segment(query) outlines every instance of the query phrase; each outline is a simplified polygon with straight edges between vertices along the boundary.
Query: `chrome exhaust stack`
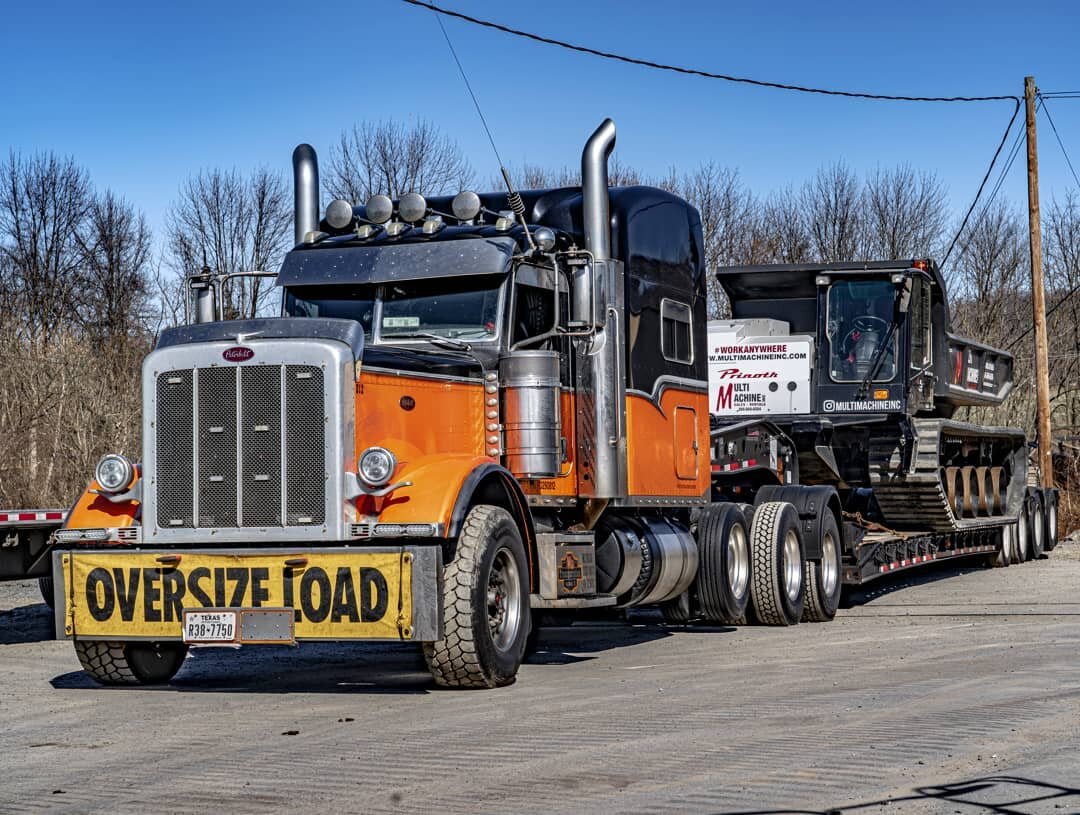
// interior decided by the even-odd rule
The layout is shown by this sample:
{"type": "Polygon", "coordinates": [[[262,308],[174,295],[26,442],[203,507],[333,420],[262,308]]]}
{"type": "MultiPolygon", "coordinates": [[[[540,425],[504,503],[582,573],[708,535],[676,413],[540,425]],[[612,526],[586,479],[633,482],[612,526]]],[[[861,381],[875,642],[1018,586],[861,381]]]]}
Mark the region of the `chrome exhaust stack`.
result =
{"type": "Polygon", "coordinates": [[[610,118],[604,120],[588,140],[582,153],[582,216],[585,248],[592,256],[587,264],[572,267],[571,320],[588,328],[588,333],[575,341],[577,398],[578,458],[584,474],[582,493],[597,499],[619,499],[627,496],[627,444],[625,426],[625,347],[623,262],[613,258],[611,252],[611,211],[609,197],[607,163],[615,144],[615,123],[610,118]]]}
{"type": "Polygon", "coordinates": [[[317,156],[313,147],[307,144],[299,144],[293,152],[294,204],[294,234],[295,244],[303,243],[307,234],[318,230],[320,218],[319,205],[319,181],[317,156]]]}
{"type": "MultiPolygon", "coordinates": [[[[585,247],[593,256],[593,260],[602,263],[611,258],[610,239],[610,214],[607,163],[615,145],[616,131],[614,122],[607,117],[589,138],[582,153],[581,165],[582,183],[582,210],[585,247]]],[[[596,324],[602,322],[602,310],[594,306],[594,299],[598,296],[596,278],[600,271],[590,265],[575,267],[572,289],[571,320],[580,323],[596,324]]]]}

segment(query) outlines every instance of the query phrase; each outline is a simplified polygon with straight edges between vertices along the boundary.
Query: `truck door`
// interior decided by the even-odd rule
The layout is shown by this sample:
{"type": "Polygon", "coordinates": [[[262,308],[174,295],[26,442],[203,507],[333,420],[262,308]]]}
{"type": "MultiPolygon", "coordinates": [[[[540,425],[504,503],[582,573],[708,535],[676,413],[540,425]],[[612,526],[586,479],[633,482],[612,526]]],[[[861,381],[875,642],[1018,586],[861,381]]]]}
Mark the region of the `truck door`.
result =
{"type": "Polygon", "coordinates": [[[699,453],[696,435],[697,431],[697,419],[696,410],[690,407],[678,406],[674,412],[674,443],[676,476],[681,479],[695,480],[698,474],[699,460],[699,453]]]}

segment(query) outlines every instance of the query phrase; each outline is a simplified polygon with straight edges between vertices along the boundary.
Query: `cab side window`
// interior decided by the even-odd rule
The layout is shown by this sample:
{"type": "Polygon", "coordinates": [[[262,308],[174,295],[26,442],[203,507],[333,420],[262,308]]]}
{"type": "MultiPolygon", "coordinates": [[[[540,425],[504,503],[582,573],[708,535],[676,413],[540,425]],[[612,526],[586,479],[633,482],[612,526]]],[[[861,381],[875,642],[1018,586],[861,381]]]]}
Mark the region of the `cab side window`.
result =
{"type": "Polygon", "coordinates": [[[661,302],[661,353],[665,360],[689,365],[693,362],[692,333],[692,313],[689,305],[665,298],[661,302]]]}

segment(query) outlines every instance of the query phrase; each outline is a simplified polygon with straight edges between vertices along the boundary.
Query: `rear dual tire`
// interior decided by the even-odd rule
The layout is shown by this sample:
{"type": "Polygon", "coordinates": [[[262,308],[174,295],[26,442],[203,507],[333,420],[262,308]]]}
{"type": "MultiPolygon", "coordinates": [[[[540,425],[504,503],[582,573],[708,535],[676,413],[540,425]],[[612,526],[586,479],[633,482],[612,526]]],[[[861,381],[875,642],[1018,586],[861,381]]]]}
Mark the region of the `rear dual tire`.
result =
{"type": "Polygon", "coordinates": [[[756,506],[750,532],[751,569],[750,582],[750,608],[754,619],[761,624],[781,626],[793,625],[799,622],[803,614],[806,596],[806,582],[804,578],[804,549],[799,527],[799,516],[794,506],[787,502],[772,501],[756,506]]]}
{"type": "Polygon", "coordinates": [[[821,551],[821,559],[815,561],[805,560],[805,572],[806,596],[802,620],[808,622],[827,622],[833,619],[839,606],[842,588],[841,537],[835,517],[826,507],[820,521],[821,551]]]}
{"type": "Polygon", "coordinates": [[[702,618],[710,624],[736,624],[744,620],[750,596],[751,565],[750,542],[746,514],[741,506],[722,502],[705,507],[698,519],[697,538],[699,549],[699,568],[690,594],[696,599],[702,618]]]}

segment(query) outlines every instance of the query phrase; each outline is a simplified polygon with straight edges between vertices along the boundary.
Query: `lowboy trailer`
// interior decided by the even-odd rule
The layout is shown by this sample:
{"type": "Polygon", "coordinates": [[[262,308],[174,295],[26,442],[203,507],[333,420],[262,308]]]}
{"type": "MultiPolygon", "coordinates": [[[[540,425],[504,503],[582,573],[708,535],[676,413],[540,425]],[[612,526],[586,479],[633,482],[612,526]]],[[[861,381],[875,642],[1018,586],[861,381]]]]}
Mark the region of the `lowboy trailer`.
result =
{"type": "MultiPolygon", "coordinates": [[[[608,188],[606,163],[615,143],[615,124],[606,119],[584,146],[581,187],[434,198],[374,196],[362,205],[336,199],[321,211],[316,153],[305,144],[294,151],[295,243],[275,279],[283,294],[281,317],[238,321],[219,320],[217,274],[190,278],[196,323],[166,330],[142,367],[142,462],[107,454],[53,540],[57,635],[71,640],[86,672],[104,684],[167,682],[192,646],[374,639],[418,642],[436,683],[459,688],[495,687],[514,681],[536,619],[652,605],[669,620],[786,625],[834,616],[842,584],[930,558],[978,552],[1012,559],[1011,535],[1032,497],[1052,494],[1027,490],[1024,440],[1017,430],[984,433],[936,415],[937,394],[953,395],[953,383],[907,350],[925,339],[908,317],[944,303],[941,282],[917,262],[861,269],[723,272],[736,314],[718,348],[707,329],[705,264],[699,213],[684,199],[651,187],[608,188]],[[745,364],[720,364],[764,335],[768,346],[799,345],[797,376],[744,378],[745,364]],[[909,534],[905,500],[934,526],[909,534]]],[[[970,343],[961,348],[1005,367],[1008,356],[970,343]]]]}

